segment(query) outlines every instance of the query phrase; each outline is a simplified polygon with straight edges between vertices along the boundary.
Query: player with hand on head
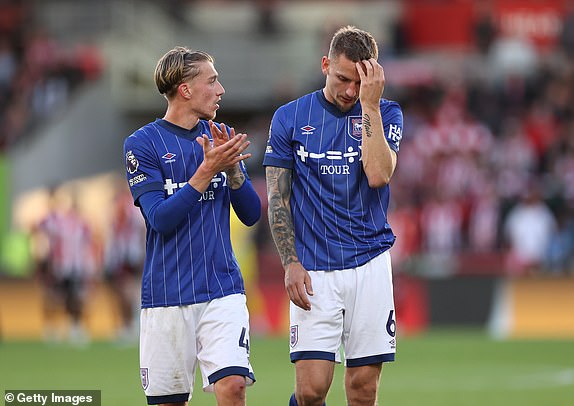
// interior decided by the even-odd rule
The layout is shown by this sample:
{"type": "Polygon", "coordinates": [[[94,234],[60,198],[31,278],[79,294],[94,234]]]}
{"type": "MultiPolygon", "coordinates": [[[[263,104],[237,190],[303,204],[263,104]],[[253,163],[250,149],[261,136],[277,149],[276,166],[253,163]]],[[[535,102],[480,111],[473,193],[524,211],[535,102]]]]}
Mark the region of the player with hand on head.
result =
{"type": "Polygon", "coordinates": [[[255,381],[249,358],[249,319],[242,276],[230,242],[230,205],[234,209],[239,219],[250,227],[260,218],[261,202],[251,183],[243,162],[252,155],[243,153],[249,145],[246,134],[236,133],[233,128],[213,122],[224,90],[210,54],[177,46],[165,54],[157,63],[154,78],[159,91],[167,100],[167,110],[163,118],[155,120],[134,132],[124,142],[127,179],[135,204],[140,207],[146,223],[146,255],[142,279],[142,302],[140,336],[140,367],[142,382],[148,404],[185,405],[192,396],[196,365],[201,369],[204,391],[214,391],[218,405],[245,405],[246,387],[255,381]]]}
{"type": "Polygon", "coordinates": [[[339,347],[343,348],[346,362],[345,383],[348,405],[375,405],[383,362],[395,361],[396,335],[391,265],[389,250],[396,239],[387,221],[389,201],[389,183],[395,168],[403,124],[402,112],[399,105],[382,97],[385,84],[384,70],[378,62],[378,48],[372,34],[348,25],[338,30],[331,40],[328,56],[323,56],[321,66],[326,79],[324,88],[281,106],[273,116],[265,157],[269,223],[285,272],[285,284],[290,300],[290,358],[295,365],[296,377],[295,391],[289,405],[323,405],[333,378],[335,363],[340,362],[339,347]]]}

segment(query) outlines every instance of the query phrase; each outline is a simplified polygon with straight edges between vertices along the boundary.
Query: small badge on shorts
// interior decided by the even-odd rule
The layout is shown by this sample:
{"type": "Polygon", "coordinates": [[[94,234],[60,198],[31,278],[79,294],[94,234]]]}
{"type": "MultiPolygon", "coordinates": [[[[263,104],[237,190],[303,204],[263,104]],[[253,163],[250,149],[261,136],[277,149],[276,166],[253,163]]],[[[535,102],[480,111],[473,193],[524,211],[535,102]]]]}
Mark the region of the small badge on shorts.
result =
{"type": "Polygon", "coordinates": [[[293,347],[297,344],[298,340],[298,325],[292,325],[290,328],[290,346],[293,347]]]}
{"type": "Polygon", "coordinates": [[[140,368],[140,375],[143,389],[145,390],[148,388],[149,384],[148,368],[140,368]]]}

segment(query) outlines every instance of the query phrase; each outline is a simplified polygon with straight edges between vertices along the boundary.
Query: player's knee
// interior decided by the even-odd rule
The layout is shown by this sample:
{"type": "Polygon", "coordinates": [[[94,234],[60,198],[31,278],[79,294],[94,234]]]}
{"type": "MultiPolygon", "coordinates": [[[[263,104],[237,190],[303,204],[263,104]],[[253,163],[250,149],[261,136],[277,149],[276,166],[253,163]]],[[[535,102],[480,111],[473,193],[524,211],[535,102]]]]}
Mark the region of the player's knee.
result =
{"type": "Polygon", "coordinates": [[[231,375],[233,376],[228,376],[216,382],[215,387],[216,387],[216,391],[223,395],[227,398],[236,399],[241,399],[245,397],[246,386],[246,382],[245,377],[236,375],[231,375]]]}
{"type": "Polygon", "coordinates": [[[377,382],[373,382],[372,380],[360,379],[350,379],[347,384],[347,398],[349,405],[364,405],[373,404],[377,398],[377,393],[378,387],[377,382]]]}
{"type": "Polygon", "coordinates": [[[347,391],[347,405],[373,405],[377,404],[377,392],[368,391],[363,388],[363,389],[355,391],[347,391]]]}
{"type": "Polygon", "coordinates": [[[318,406],[323,405],[326,397],[326,392],[317,387],[310,385],[303,385],[298,387],[296,391],[296,395],[298,406],[318,406]]]}
{"type": "Polygon", "coordinates": [[[354,376],[349,379],[348,382],[349,389],[355,391],[376,392],[377,388],[377,381],[372,379],[368,379],[362,376],[354,376]]]}

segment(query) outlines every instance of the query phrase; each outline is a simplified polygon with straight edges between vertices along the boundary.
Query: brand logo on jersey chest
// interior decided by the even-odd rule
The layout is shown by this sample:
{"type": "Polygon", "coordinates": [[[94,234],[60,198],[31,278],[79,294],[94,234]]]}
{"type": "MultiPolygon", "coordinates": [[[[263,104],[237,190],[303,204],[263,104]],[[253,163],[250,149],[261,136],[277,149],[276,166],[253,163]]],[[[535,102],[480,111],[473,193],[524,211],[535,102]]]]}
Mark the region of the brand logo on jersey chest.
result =
{"type": "Polygon", "coordinates": [[[175,160],[176,154],[169,152],[168,152],[162,156],[162,159],[166,160],[163,162],[167,163],[171,163],[176,161],[175,160]]]}
{"type": "Polygon", "coordinates": [[[301,126],[302,134],[303,135],[312,135],[314,130],[317,129],[309,125],[307,125],[302,127],[301,126]]]}

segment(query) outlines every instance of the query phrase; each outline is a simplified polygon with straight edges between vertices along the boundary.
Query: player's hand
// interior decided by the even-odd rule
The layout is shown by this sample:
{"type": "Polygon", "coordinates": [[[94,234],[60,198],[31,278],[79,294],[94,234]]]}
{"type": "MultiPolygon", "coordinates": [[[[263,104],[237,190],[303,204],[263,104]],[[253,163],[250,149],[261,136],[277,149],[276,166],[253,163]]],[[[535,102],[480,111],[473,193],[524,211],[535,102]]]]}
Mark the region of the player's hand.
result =
{"type": "Polygon", "coordinates": [[[227,137],[227,131],[217,135],[212,135],[214,140],[213,145],[206,134],[196,138],[196,141],[203,147],[204,155],[204,162],[202,163],[208,171],[214,175],[220,172],[232,167],[241,161],[251,157],[251,153],[241,154],[250,144],[246,134],[235,134],[232,131],[232,137],[223,142],[223,137],[227,137]]]}
{"type": "Polygon", "coordinates": [[[235,137],[235,132],[234,128],[230,128],[230,134],[228,134],[227,128],[224,123],[220,123],[219,127],[211,120],[209,120],[209,124],[213,140],[213,145],[218,146],[222,145],[226,142],[235,137]]]}
{"type": "MultiPolygon", "coordinates": [[[[233,127],[230,128],[230,132],[228,135],[227,128],[224,123],[220,123],[219,127],[211,120],[209,120],[209,124],[213,140],[213,145],[216,146],[222,145],[226,142],[235,137],[235,131],[233,127]]],[[[229,176],[233,177],[237,176],[241,176],[241,170],[238,163],[229,168],[226,168],[226,172],[227,172],[229,176]]],[[[241,133],[237,135],[242,135],[241,133]]]]}
{"type": "Polygon", "coordinates": [[[304,310],[311,310],[311,304],[308,295],[311,296],[314,294],[313,292],[311,280],[309,273],[299,262],[293,262],[287,266],[285,273],[285,286],[291,301],[297,306],[304,310]]]}
{"type": "Polygon", "coordinates": [[[372,108],[377,108],[378,110],[380,100],[384,91],[385,81],[385,77],[383,67],[373,58],[361,61],[356,63],[356,67],[361,81],[359,96],[362,105],[365,106],[370,104],[372,108]]]}

